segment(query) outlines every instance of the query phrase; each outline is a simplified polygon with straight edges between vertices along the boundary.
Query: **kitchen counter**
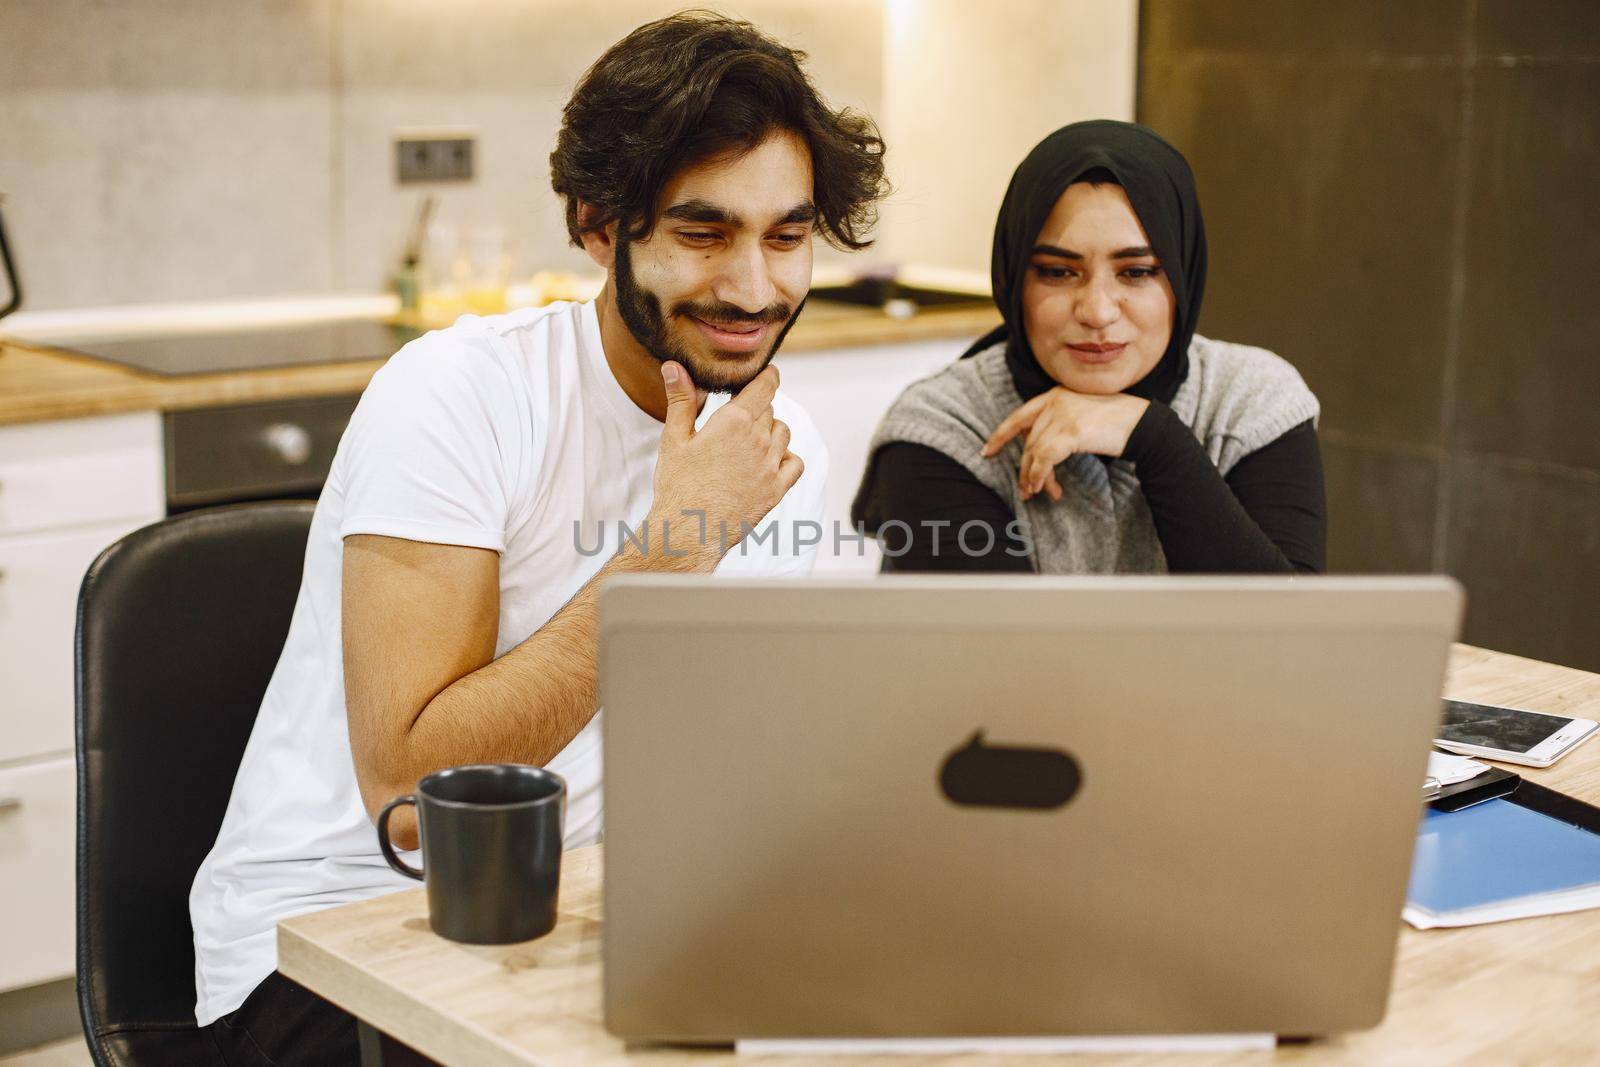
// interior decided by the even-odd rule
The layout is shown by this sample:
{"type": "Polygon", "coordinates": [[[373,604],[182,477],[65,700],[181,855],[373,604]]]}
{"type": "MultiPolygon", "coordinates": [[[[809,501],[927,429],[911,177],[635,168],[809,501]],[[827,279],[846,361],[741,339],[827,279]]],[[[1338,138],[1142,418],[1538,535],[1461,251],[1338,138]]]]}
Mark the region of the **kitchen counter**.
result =
{"type": "MultiPolygon", "coordinates": [[[[142,410],[170,410],[360,393],[383,360],[284,367],[234,372],[163,377],[74,353],[0,338],[0,425],[91,416],[142,410]]],[[[998,313],[990,306],[929,308],[908,319],[894,319],[876,309],[819,301],[809,304],[783,344],[782,356],[809,351],[948,338],[975,338],[998,324],[998,313]]]]}

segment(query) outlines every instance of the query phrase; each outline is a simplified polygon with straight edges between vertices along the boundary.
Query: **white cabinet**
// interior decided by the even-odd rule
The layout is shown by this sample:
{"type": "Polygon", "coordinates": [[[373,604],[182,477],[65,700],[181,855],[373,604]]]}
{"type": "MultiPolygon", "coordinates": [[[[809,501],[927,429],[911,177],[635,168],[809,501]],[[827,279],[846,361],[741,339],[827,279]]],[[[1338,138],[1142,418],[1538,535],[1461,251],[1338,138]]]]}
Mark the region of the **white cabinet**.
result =
{"type": "Polygon", "coordinates": [[[134,414],[0,427],[0,947],[0,990],[65,977],[73,972],[75,769],[72,753],[74,720],[74,641],[77,595],[86,569],[103,549],[127,533],[164,516],[164,457],[159,413],[134,414]]]}
{"type": "Polygon", "coordinates": [[[805,408],[829,449],[830,461],[823,539],[819,546],[815,573],[821,576],[871,575],[877,572],[881,554],[876,542],[868,538],[863,544],[842,539],[835,543],[834,530],[852,534],[848,511],[865,468],[868,445],[885,411],[907,386],[956,360],[969,344],[968,338],[803,352],[781,356],[782,390],[805,408]]]}
{"type": "Polygon", "coordinates": [[[0,426],[0,536],[39,530],[54,530],[129,518],[155,519],[165,515],[164,459],[160,416],[158,412],[141,412],[125,415],[0,426]]]}
{"type": "Polygon", "coordinates": [[[150,520],[134,519],[73,529],[0,538],[0,766],[22,759],[73,749],[75,611],[78,589],[87,568],[105,547],[150,520]]]}
{"type": "Polygon", "coordinates": [[[61,978],[74,972],[75,860],[75,762],[71,755],[50,760],[34,761],[0,770],[0,917],[0,991],[61,978]]]}

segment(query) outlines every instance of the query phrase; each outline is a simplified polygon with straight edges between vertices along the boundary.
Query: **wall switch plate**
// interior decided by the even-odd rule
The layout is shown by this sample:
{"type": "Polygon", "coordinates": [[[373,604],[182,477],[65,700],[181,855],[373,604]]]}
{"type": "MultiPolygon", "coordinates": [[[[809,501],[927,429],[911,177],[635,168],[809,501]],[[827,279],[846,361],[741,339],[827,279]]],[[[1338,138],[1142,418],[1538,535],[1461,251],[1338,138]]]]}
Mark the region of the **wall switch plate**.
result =
{"type": "Polygon", "coordinates": [[[401,136],[395,140],[397,180],[401,185],[430,182],[470,181],[473,175],[476,138],[469,136],[426,137],[401,136]]]}

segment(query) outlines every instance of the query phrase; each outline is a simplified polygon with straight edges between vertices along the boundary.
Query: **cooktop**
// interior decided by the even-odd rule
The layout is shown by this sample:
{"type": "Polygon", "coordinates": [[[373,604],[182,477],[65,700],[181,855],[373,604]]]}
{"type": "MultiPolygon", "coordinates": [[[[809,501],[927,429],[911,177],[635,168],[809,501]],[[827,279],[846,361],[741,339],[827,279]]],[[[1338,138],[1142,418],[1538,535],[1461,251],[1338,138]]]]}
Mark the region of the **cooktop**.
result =
{"type": "Polygon", "coordinates": [[[370,360],[387,358],[412,339],[420,336],[422,331],[377,320],[342,320],[284,326],[264,326],[237,330],[54,344],[59,348],[166,376],[370,360]]]}

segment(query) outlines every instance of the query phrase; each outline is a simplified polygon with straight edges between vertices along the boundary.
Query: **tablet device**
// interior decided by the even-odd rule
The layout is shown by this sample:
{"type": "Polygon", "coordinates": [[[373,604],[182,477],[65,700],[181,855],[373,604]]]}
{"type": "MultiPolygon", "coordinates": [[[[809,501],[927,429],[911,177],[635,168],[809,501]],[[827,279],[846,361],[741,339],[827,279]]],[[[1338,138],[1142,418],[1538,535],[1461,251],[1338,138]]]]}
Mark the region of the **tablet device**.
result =
{"type": "Polygon", "coordinates": [[[1573,718],[1517,709],[1450,700],[1445,700],[1444,720],[1435,743],[1440,748],[1453,753],[1478,756],[1535,767],[1546,767],[1596,733],[1597,723],[1593,720],[1573,718]]]}

